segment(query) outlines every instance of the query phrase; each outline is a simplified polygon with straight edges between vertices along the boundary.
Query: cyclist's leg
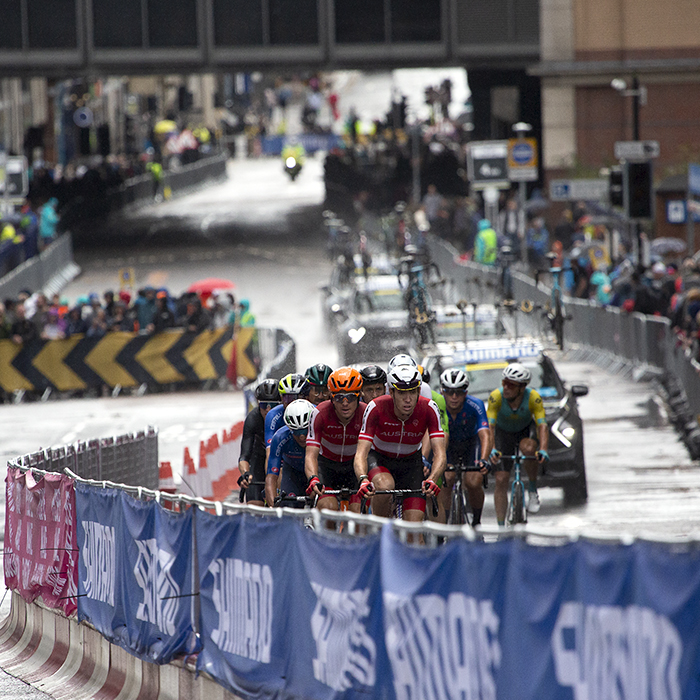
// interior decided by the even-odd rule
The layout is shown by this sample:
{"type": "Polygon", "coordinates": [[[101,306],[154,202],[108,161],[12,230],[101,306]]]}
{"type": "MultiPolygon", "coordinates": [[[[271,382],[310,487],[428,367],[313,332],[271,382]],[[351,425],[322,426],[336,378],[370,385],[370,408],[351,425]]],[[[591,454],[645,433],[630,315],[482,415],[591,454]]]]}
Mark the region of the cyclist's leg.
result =
{"type": "MultiPolygon", "coordinates": [[[[356,492],[358,487],[357,480],[355,475],[352,461],[342,462],[334,462],[319,455],[319,476],[323,485],[327,488],[334,490],[347,489],[351,494],[349,499],[348,510],[359,513],[361,500],[356,492]]],[[[318,508],[328,508],[334,510],[339,510],[338,498],[335,496],[319,499],[318,504],[318,508]],[[325,502],[333,501],[332,505],[325,502]]]]}
{"type": "Polygon", "coordinates": [[[449,472],[445,471],[443,475],[443,485],[440,492],[437,497],[439,511],[437,521],[443,524],[447,522],[447,516],[449,512],[451,501],[451,494],[454,484],[455,476],[455,472],[449,472]]]}
{"type": "Polygon", "coordinates": [[[259,483],[261,485],[253,484],[246,489],[246,504],[251,505],[264,506],[264,489],[265,473],[265,461],[264,457],[261,459],[251,459],[250,467],[252,475],[252,480],[259,483]]]}
{"type": "MultiPolygon", "coordinates": [[[[539,466],[538,462],[533,459],[529,459],[523,462],[525,471],[528,477],[528,490],[529,494],[528,501],[528,509],[532,512],[537,512],[539,509],[539,500],[537,488],[537,481],[539,466]],[[530,503],[531,500],[536,502],[530,503]]],[[[529,457],[534,457],[539,446],[536,427],[533,421],[528,428],[524,431],[524,435],[520,441],[520,450],[523,455],[529,457]]]]}
{"type": "MultiPolygon", "coordinates": [[[[304,472],[294,469],[290,465],[285,464],[282,471],[281,491],[290,497],[297,496],[304,496],[307,484],[307,480],[304,472]]],[[[303,508],[303,504],[296,502],[285,504],[284,501],[282,505],[287,505],[290,507],[303,508]]]]}
{"type": "MultiPolygon", "coordinates": [[[[395,484],[394,479],[388,468],[382,465],[387,460],[374,450],[370,450],[368,457],[368,474],[376,490],[391,490],[395,488],[395,484]]],[[[392,508],[391,497],[387,495],[379,495],[371,498],[372,513],[381,517],[390,518],[392,508]]]]}
{"type": "MultiPolygon", "coordinates": [[[[510,479],[510,472],[512,465],[511,460],[503,460],[493,467],[495,475],[494,498],[494,504],[496,512],[497,521],[499,525],[504,525],[505,521],[508,503],[508,487],[510,479]]],[[[517,433],[509,433],[500,429],[497,425],[495,436],[495,448],[505,455],[513,455],[517,444],[517,433]]]]}
{"type": "MultiPolygon", "coordinates": [[[[479,470],[473,470],[465,473],[462,485],[466,488],[473,517],[471,523],[475,526],[480,524],[485,496],[483,485],[483,476],[479,470]]],[[[478,458],[476,454],[480,454],[480,444],[477,437],[470,445],[465,454],[465,464],[475,464],[478,458]]]]}
{"type": "MultiPolygon", "coordinates": [[[[397,489],[403,489],[420,490],[424,479],[421,452],[417,453],[393,462],[392,471],[397,489]]],[[[403,509],[402,518],[407,521],[420,522],[425,518],[426,500],[423,495],[410,495],[403,498],[403,509]]]]}

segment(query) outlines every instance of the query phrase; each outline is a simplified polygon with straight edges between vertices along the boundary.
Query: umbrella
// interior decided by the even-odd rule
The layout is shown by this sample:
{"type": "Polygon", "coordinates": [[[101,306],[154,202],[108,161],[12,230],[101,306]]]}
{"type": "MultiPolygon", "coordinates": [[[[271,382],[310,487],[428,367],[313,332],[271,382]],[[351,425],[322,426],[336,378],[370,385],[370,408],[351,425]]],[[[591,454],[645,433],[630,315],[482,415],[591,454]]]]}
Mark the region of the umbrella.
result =
{"type": "Polygon", "coordinates": [[[671,237],[663,237],[654,239],[651,243],[651,253],[659,256],[677,254],[683,254],[687,249],[686,243],[682,239],[671,237]]]}
{"type": "Polygon", "coordinates": [[[229,280],[220,278],[215,278],[207,278],[194,282],[188,287],[187,292],[196,293],[205,301],[210,297],[215,290],[229,290],[235,288],[235,284],[229,280]]]}
{"type": "Polygon", "coordinates": [[[154,126],[154,133],[160,135],[166,134],[179,131],[177,125],[173,120],[164,119],[157,122],[154,126]]]}

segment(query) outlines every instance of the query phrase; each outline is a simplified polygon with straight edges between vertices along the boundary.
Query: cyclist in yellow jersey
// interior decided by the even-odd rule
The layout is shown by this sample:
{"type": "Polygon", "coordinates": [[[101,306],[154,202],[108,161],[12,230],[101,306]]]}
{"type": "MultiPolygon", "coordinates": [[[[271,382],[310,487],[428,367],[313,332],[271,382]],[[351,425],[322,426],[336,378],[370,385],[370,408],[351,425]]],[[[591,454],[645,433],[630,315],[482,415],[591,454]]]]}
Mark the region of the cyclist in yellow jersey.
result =
{"type": "MultiPolygon", "coordinates": [[[[530,457],[536,456],[537,462],[543,463],[549,460],[548,450],[549,430],[541,397],[538,392],[527,386],[531,378],[530,370],[519,363],[511,363],[503,370],[502,387],[495,390],[490,394],[487,409],[487,415],[494,445],[491,455],[491,461],[494,466],[495,478],[494,502],[498,524],[504,525],[507,509],[509,474],[512,463],[503,464],[501,454],[513,455],[518,445],[522,455],[530,457]]],[[[536,513],[541,508],[537,488],[538,464],[532,460],[523,462],[529,479],[527,512],[536,513]]]]}

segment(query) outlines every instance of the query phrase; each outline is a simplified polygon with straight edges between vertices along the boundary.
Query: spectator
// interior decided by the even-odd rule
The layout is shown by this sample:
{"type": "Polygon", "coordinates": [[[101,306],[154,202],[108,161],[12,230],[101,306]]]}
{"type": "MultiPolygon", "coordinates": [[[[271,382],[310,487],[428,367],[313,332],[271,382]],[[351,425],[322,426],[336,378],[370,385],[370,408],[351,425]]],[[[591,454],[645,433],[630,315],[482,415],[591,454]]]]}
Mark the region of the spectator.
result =
{"type": "Polygon", "coordinates": [[[483,219],[479,221],[474,250],[474,260],[479,263],[487,265],[495,265],[497,254],[497,236],[488,219],[483,219]]]}
{"type": "Polygon", "coordinates": [[[136,314],[136,318],[139,329],[145,329],[152,323],[156,308],[156,291],[152,286],[148,286],[138,291],[138,296],[134,303],[134,307],[136,314]]]}
{"type": "Polygon", "coordinates": [[[21,231],[24,238],[24,257],[26,261],[39,253],[39,221],[29,202],[25,202],[21,209],[21,219],[20,221],[21,231]]]}
{"type": "Polygon", "coordinates": [[[501,246],[508,245],[517,257],[520,249],[518,237],[518,226],[519,222],[518,209],[518,202],[513,198],[509,198],[506,202],[505,208],[499,212],[497,225],[500,238],[499,243],[501,246]]]}
{"type": "Polygon", "coordinates": [[[422,201],[428,221],[432,230],[438,233],[446,219],[446,214],[443,197],[439,193],[434,184],[429,184],[425,195],[422,201]]]}
{"type": "Polygon", "coordinates": [[[526,237],[529,261],[531,265],[536,268],[542,268],[549,267],[545,256],[549,251],[549,233],[546,228],[542,217],[535,217],[532,222],[526,233],[526,237]]]}
{"type": "Polygon", "coordinates": [[[66,328],[66,321],[59,316],[58,310],[51,307],[48,311],[47,321],[40,333],[40,337],[45,340],[53,340],[65,338],[66,328]]]}
{"type": "Polygon", "coordinates": [[[104,302],[104,307],[108,321],[111,320],[114,313],[114,307],[115,301],[114,296],[114,292],[110,290],[104,292],[103,296],[104,302]]]}
{"type": "Polygon", "coordinates": [[[38,337],[37,328],[34,323],[25,317],[25,308],[23,303],[18,303],[15,309],[15,313],[16,319],[12,325],[11,330],[11,338],[17,345],[28,343],[34,340],[38,337]]]}
{"type": "Polygon", "coordinates": [[[0,303],[0,340],[6,339],[10,339],[11,337],[12,324],[9,319],[7,314],[5,304],[0,303]]]}
{"type": "Polygon", "coordinates": [[[207,309],[203,308],[200,299],[196,298],[187,303],[187,314],[185,320],[185,326],[188,332],[199,333],[205,330],[209,327],[211,320],[207,309]]]}
{"type": "Polygon", "coordinates": [[[113,314],[108,323],[108,330],[111,331],[134,332],[134,321],[128,311],[126,304],[121,300],[115,302],[113,309],[113,314]]]}
{"type": "Polygon", "coordinates": [[[39,227],[40,245],[40,249],[43,250],[55,239],[56,235],[57,226],[59,219],[57,212],[58,199],[55,197],[51,197],[40,210],[39,227]]]}
{"type": "Polygon", "coordinates": [[[87,333],[88,325],[82,317],[82,305],[77,305],[69,309],[66,326],[66,337],[69,337],[73,335],[87,333]]]}
{"type": "Polygon", "coordinates": [[[104,336],[108,329],[108,325],[105,310],[99,307],[98,309],[94,310],[89,322],[89,326],[85,334],[86,337],[95,338],[100,338],[104,336]]]}
{"type": "Polygon", "coordinates": [[[157,293],[156,304],[156,308],[153,320],[146,328],[150,333],[158,333],[175,326],[175,316],[168,306],[167,292],[161,291],[157,293]]]}
{"type": "Polygon", "coordinates": [[[570,209],[566,209],[563,213],[560,223],[557,224],[554,230],[554,239],[560,241],[563,247],[564,251],[569,251],[573,243],[573,237],[575,229],[573,221],[573,215],[570,209]]]}
{"type": "Polygon", "coordinates": [[[241,299],[239,306],[239,319],[238,323],[239,327],[248,327],[255,326],[256,320],[254,315],[249,311],[250,303],[248,299],[241,299]]]}

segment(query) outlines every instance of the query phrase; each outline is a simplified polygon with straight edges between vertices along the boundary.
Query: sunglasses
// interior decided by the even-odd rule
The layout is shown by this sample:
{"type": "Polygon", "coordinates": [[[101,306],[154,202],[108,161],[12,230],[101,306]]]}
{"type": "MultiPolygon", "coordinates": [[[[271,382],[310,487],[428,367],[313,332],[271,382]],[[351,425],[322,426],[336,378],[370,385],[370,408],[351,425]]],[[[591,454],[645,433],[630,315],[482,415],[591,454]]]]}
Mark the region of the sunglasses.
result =
{"type": "Polygon", "coordinates": [[[280,404],[280,402],[270,402],[262,401],[264,402],[259,402],[259,408],[263,410],[270,409],[280,404]]]}
{"type": "Polygon", "coordinates": [[[296,436],[306,436],[308,432],[308,428],[302,428],[300,429],[291,429],[292,434],[296,436]]]}
{"type": "Polygon", "coordinates": [[[511,381],[506,379],[502,380],[502,382],[503,387],[519,388],[523,387],[526,385],[520,383],[511,381]]]}
{"type": "Polygon", "coordinates": [[[461,396],[465,394],[466,394],[466,389],[442,389],[442,394],[444,395],[457,396],[461,396]]]}
{"type": "Polygon", "coordinates": [[[338,403],[345,403],[343,402],[351,403],[359,399],[359,395],[352,393],[341,393],[335,394],[332,398],[333,402],[338,403]]]}

